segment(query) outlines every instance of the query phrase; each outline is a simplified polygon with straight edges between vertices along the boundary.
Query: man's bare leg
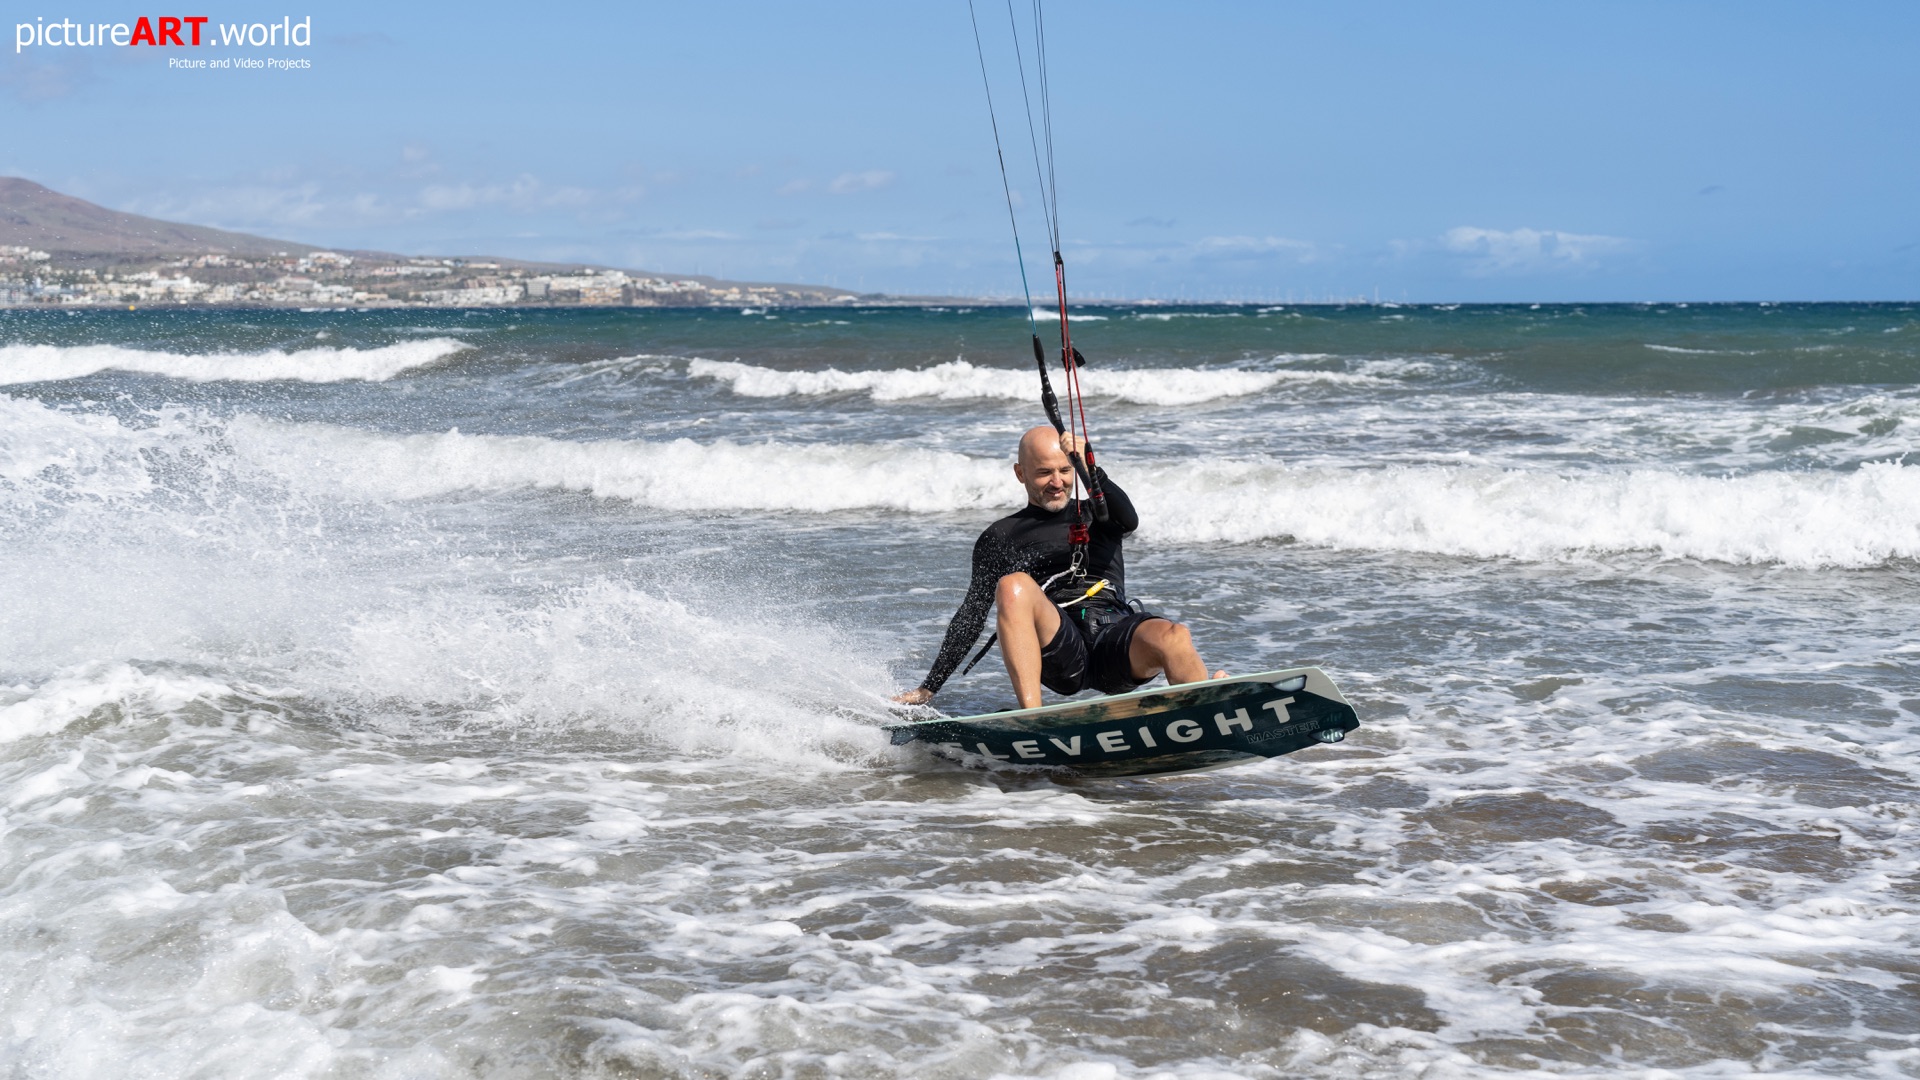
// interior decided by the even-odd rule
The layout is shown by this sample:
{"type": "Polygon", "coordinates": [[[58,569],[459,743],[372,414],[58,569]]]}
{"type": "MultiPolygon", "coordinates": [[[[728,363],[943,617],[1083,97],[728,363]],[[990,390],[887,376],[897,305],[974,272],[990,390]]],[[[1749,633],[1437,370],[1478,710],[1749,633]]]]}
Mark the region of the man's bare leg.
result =
{"type": "Polygon", "coordinates": [[[1032,577],[1023,572],[1006,575],[999,579],[996,589],[997,626],[1003,658],[1021,709],[1042,705],[1040,676],[1042,649],[1059,629],[1061,616],[1057,607],[1044,593],[1032,577]]]}
{"type": "MultiPolygon", "coordinates": [[[[1207,669],[1192,641],[1190,633],[1184,625],[1160,618],[1142,621],[1135,630],[1129,649],[1129,659],[1135,680],[1145,681],[1164,671],[1169,685],[1202,681],[1208,678],[1207,669]]],[[[1225,678],[1226,671],[1214,672],[1212,678],[1225,678]]]]}

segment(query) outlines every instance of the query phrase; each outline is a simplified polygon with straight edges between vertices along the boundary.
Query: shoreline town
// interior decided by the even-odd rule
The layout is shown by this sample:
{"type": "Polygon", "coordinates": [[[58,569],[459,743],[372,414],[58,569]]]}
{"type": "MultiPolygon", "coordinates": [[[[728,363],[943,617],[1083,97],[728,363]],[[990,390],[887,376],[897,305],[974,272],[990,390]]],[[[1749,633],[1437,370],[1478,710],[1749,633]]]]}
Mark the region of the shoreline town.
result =
{"type": "Polygon", "coordinates": [[[106,208],[18,177],[0,177],[0,308],[100,308],[128,306],[306,308],[811,306],[899,302],[903,299],[826,286],[728,281],[702,275],[672,275],[588,265],[478,256],[424,257],[363,250],[329,250],[306,244],[157,219],[106,208]]]}
{"type": "Polygon", "coordinates": [[[250,257],[214,252],[158,259],[82,253],[55,253],[22,245],[0,245],[0,307],[98,307],[137,306],[364,308],[534,306],[641,307],[772,306],[871,303],[881,298],[827,287],[734,283],[698,277],[651,276],[604,268],[515,263],[508,260],[406,257],[321,250],[250,257]]]}

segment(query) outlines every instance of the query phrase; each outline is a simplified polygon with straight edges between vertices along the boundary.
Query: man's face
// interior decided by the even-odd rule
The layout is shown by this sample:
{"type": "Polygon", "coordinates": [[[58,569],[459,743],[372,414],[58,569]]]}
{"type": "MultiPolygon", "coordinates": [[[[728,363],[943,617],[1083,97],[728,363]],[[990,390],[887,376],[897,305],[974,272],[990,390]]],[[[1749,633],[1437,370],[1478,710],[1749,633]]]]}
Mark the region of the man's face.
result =
{"type": "Polygon", "coordinates": [[[1074,472],[1071,461],[1061,449],[1056,438],[1023,443],[1019,460],[1015,464],[1015,473],[1026,489],[1030,503],[1051,512],[1061,510],[1069,503],[1074,481],[1074,472]]]}

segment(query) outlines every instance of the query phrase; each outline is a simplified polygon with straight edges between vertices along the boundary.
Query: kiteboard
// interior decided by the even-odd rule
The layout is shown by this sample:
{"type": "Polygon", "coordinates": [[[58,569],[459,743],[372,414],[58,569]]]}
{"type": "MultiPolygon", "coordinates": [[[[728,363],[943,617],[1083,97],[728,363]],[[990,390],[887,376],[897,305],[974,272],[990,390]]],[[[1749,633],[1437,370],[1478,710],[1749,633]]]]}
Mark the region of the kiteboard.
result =
{"type": "Polygon", "coordinates": [[[1142,776],[1206,770],[1282,755],[1313,745],[1337,743],[1360,725],[1356,713],[1329,677],[1317,668],[1305,667],[1131,692],[1028,709],[953,718],[935,717],[890,728],[893,746],[922,742],[936,756],[986,768],[1025,767],[1085,777],[1142,776]]]}

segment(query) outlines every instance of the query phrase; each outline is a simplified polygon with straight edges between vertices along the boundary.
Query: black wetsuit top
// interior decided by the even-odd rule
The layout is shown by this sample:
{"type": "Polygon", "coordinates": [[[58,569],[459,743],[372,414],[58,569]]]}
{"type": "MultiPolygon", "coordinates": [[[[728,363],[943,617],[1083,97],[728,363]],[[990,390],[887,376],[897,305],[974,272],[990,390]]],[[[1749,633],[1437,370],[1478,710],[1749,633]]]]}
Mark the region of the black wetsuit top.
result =
{"type": "MultiPolygon", "coordinates": [[[[949,625],[939,653],[922,687],[936,693],[965,659],[984,626],[1001,576],[1025,571],[1040,584],[1071,567],[1069,527],[1078,518],[1074,501],[1055,512],[1032,504],[987,526],[974,545],[970,583],[965,597],[949,625]]],[[[1117,607],[1125,605],[1122,539],[1139,527],[1138,513],[1125,493],[1098,469],[1109,512],[1108,522],[1091,521],[1084,571],[1087,579],[1072,595],[1079,595],[1091,581],[1107,578],[1111,584],[1096,599],[1117,607]]]]}

